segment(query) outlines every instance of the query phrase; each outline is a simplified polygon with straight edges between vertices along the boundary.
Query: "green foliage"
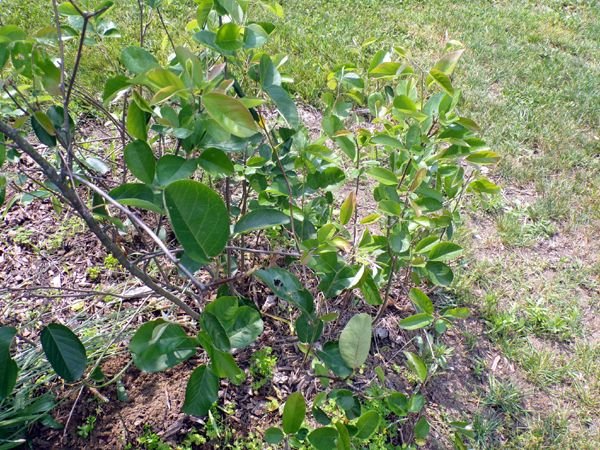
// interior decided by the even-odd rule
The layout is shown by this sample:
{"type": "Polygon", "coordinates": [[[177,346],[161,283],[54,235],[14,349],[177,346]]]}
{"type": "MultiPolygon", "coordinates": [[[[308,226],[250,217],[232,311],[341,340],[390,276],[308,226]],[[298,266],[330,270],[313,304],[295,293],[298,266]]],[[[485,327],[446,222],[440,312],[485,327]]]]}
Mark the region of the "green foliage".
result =
{"type": "Polygon", "coordinates": [[[276,355],[274,355],[271,347],[264,347],[252,354],[250,361],[249,371],[253,379],[252,384],[253,389],[257,390],[266,385],[272,379],[277,363],[278,359],[276,355]]]}
{"type": "MultiPolygon", "coordinates": [[[[342,64],[329,72],[323,102],[322,134],[312,139],[300,122],[297,107],[285,87],[284,57],[261,51],[275,25],[248,20],[249,2],[238,0],[197,2],[197,18],[188,25],[195,42],[173,47],[173,55],[165,59],[141,45],[121,48],[119,72],[104,81],[103,105],[92,103],[99,113],[117,106],[127,113],[116,124],[126,142],[107,193],[96,183],[96,172],[107,176],[112,167],[100,157],[83,165],[72,151],[79,124],[68,109],[72,85],[60,87],[57,79],[77,79],[78,62],[68,74],[54,65],[57,35],[34,40],[16,26],[0,27],[0,44],[11,52],[7,86],[24,80],[42,88],[45,97],[31,102],[31,128],[53,158],[46,159],[14,136],[27,130],[15,110],[0,114],[2,132],[35,161],[50,181],[46,195],[57,194],[78,212],[115,258],[104,265],[122,266],[159,295],[190,314],[195,337],[178,324],[158,319],[141,324],[128,346],[137,368],[151,373],[176,367],[202,350],[208,358],[191,373],[182,409],[187,415],[208,416],[219,398],[221,378],[240,385],[246,377],[236,360],[239,350],[253,345],[265,329],[259,308],[238,289],[229,289],[239,279],[258,280],[290,307],[299,347],[324,387],[331,379],[342,384],[316,394],[310,413],[324,427],[308,430],[307,401],[301,391],[289,395],[283,409],[281,430],[274,426],[266,434],[267,441],[345,449],[368,441],[388,425],[387,418],[393,414],[404,424],[410,416],[414,443],[424,445],[430,427],[423,413],[424,397],[418,393],[385,392],[379,399],[382,411],[370,410],[363,394],[344,388],[369,360],[374,323],[381,319],[391,301],[409,297],[416,313],[401,319],[398,326],[415,334],[416,349],[404,352],[409,375],[421,388],[443,363],[447,352],[433,340],[469,312],[463,308],[439,308],[424,292],[426,286],[450,286],[454,279],[452,262],[462,255],[462,247],[450,241],[461,221],[460,206],[466,192],[485,196],[498,190],[480,169],[499,160],[478,135],[479,127],[460,110],[461,93],[451,78],[463,49],[453,42],[428,72],[414,66],[406,50],[399,47],[378,51],[366,65],[342,64]],[[151,239],[152,246],[141,240],[141,260],[164,256],[170,270],[157,277],[111,241],[104,228],[123,235],[134,228],[151,239]],[[245,274],[245,255],[264,252],[289,256],[286,267],[269,267],[257,258],[245,274]],[[356,295],[358,312],[348,319],[343,308],[332,312],[336,298],[356,295]],[[249,236],[266,238],[269,248],[286,247],[284,252],[237,247],[249,236]],[[330,323],[340,336],[321,343],[326,325],[330,323]],[[347,182],[352,191],[337,202],[333,192],[347,182]],[[88,203],[81,201],[71,186],[78,185],[88,203]],[[369,183],[365,198],[359,191],[360,183],[369,183]],[[326,401],[338,412],[327,414],[326,401]],[[359,113],[368,115],[370,124],[359,119],[359,113]],[[367,201],[377,210],[365,212],[367,201]],[[201,270],[210,281],[196,276],[201,270]],[[223,296],[227,289],[237,295],[223,296]]],[[[70,384],[85,377],[87,351],[69,328],[53,323],[42,330],[41,343],[55,372],[70,384]]],[[[91,39],[104,38],[112,28],[103,21],[109,7],[83,13],[71,3],[60,3],[61,23],[85,47],[91,39]]],[[[264,384],[277,361],[266,351],[253,356],[250,374],[264,384]]],[[[0,354],[8,364],[1,379],[7,395],[15,381],[6,340],[0,354]]],[[[281,7],[274,2],[259,2],[279,16],[281,7]]]]}

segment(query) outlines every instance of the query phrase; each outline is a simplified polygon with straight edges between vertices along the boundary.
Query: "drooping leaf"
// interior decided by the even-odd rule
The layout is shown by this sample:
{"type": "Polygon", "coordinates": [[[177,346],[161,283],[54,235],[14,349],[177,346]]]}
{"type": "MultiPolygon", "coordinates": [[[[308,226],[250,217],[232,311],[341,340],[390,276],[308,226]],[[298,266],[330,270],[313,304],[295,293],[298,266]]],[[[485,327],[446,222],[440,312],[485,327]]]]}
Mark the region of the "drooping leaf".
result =
{"type": "Polygon", "coordinates": [[[0,402],[11,394],[15,386],[18,373],[18,366],[10,354],[10,347],[17,331],[14,327],[1,326],[0,329],[0,402]]]}
{"type": "Polygon", "coordinates": [[[444,286],[448,286],[452,283],[453,279],[453,273],[449,266],[441,262],[437,261],[430,261],[426,264],[425,268],[427,275],[432,282],[437,285],[444,286]]]}
{"type": "Polygon", "coordinates": [[[129,105],[126,122],[127,132],[133,137],[139,140],[143,141],[147,141],[147,124],[148,116],[146,112],[139,108],[139,107],[135,101],[131,101],[129,105]]]}
{"type": "Polygon", "coordinates": [[[295,305],[309,314],[312,314],[314,310],[314,301],[312,296],[294,275],[284,269],[276,268],[258,270],[254,275],[258,278],[270,288],[278,297],[295,305]]]}
{"type": "Polygon", "coordinates": [[[426,313],[430,315],[434,313],[434,308],[430,298],[422,291],[416,287],[409,290],[409,297],[412,302],[419,313],[426,313]]]}
{"type": "Polygon", "coordinates": [[[311,444],[318,450],[331,450],[337,448],[337,440],[339,436],[338,432],[335,428],[331,427],[322,427],[314,430],[308,434],[308,439],[311,444]]]}
{"type": "Polygon", "coordinates": [[[229,237],[229,215],[224,202],[216,192],[203,184],[192,180],[179,180],[168,185],[164,191],[164,201],[169,219],[178,240],[189,257],[198,261],[206,261],[222,252],[229,237]]]}
{"type": "Polygon", "coordinates": [[[81,378],[85,370],[87,363],[87,358],[85,348],[79,339],[70,329],[63,325],[54,323],[48,325],[42,330],[40,338],[43,350],[48,360],[57,374],[67,382],[74,382],[81,378]]]}
{"type": "Polygon", "coordinates": [[[153,55],[146,50],[140,47],[131,46],[123,49],[121,53],[121,61],[126,68],[133,74],[138,75],[146,72],[154,68],[159,67],[159,63],[153,55]]]}
{"type": "Polygon", "coordinates": [[[230,22],[222,25],[217,31],[216,36],[215,43],[224,50],[233,51],[240,49],[244,46],[243,33],[243,29],[240,25],[230,22]]]}
{"type": "Polygon", "coordinates": [[[273,101],[279,111],[287,121],[292,128],[297,128],[299,124],[299,118],[296,105],[288,93],[283,87],[275,85],[271,85],[264,88],[265,91],[273,101]]]}
{"type": "Polygon", "coordinates": [[[110,197],[122,204],[122,205],[145,209],[161,214],[165,213],[161,205],[156,203],[154,194],[151,188],[145,184],[139,183],[127,183],[117,187],[109,192],[110,197]]]}
{"type": "Polygon", "coordinates": [[[187,385],[184,403],[182,409],[183,412],[190,415],[200,417],[207,415],[209,410],[218,398],[219,381],[217,377],[209,367],[202,365],[195,369],[190,378],[187,385]]]}
{"type": "Polygon", "coordinates": [[[421,416],[417,422],[414,427],[415,442],[419,445],[424,445],[430,430],[430,426],[425,417],[421,416]]]}
{"type": "Polygon", "coordinates": [[[188,336],[180,325],[167,322],[162,319],[158,319],[144,324],[136,331],[130,342],[129,348],[136,366],[141,370],[148,372],[155,372],[165,370],[174,366],[188,359],[196,353],[197,349],[197,342],[192,337],[188,336]]]}
{"type": "Polygon", "coordinates": [[[407,362],[412,371],[415,373],[420,381],[423,382],[427,379],[428,372],[427,367],[424,362],[419,356],[412,352],[404,351],[404,354],[407,359],[407,362]]]}
{"type": "Polygon", "coordinates": [[[420,313],[407,317],[399,321],[399,326],[404,329],[409,330],[414,330],[423,328],[429,326],[434,320],[433,316],[427,313],[420,313]]]}
{"type": "Polygon", "coordinates": [[[367,170],[366,173],[373,178],[379,182],[385,185],[394,186],[398,184],[398,180],[395,174],[388,169],[381,167],[374,167],[367,170]]]}
{"type": "Polygon", "coordinates": [[[332,372],[341,378],[346,378],[352,374],[352,370],[346,363],[342,357],[339,347],[339,343],[335,341],[328,341],[323,347],[321,351],[317,351],[317,355],[332,372]]]}
{"type": "Polygon", "coordinates": [[[149,145],[145,142],[140,140],[136,140],[127,145],[124,150],[124,156],[127,167],[140,181],[147,184],[151,184],[154,179],[156,168],[156,159],[149,145]]]}
{"type": "Polygon", "coordinates": [[[207,112],[210,116],[214,120],[227,131],[235,136],[243,138],[247,138],[256,134],[259,130],[252,116],[247,108],[238,99],[222,94],[213,92],[203,95],[202,100],[207,112]]]}
{"type": "Polygon", "coordinates": [[[453,96],[454,92],[451,81],[448,75],[438,69],[434,68],[430,71],[429,75],[433,81],[437,83],[448,95],[453,96]]]}
{"type": "Polygon", "coordinates": [[[362,313],[352,317],[343,330],[340,336],[339,343],[340,352],[344,360],[349,367],[355,369],[361,366],[366,360],[368,356],[371,344],[372,330],[372,320],[370,315],[362,313]]]}
{"type": "Polygon", "coordinates": [[[233,231],[237,234],[247,233],[246,232],[262,229],[271,228],[280,225],[285,225],[291,222],[289,215],[277,210],[270,208],[265,208],[252,211],[242,217],[236,224],[233,231]]]}
{"type": "Polygon", "coordinates": [[[345,226],[350,220],[354,213],[356,206],[356,196],[354,191],[351,191],[347,197],[342,204],[340,210],[340,223],[345,226]]]}
{"type": "Polygon", "coordinates": [[[228,156],[221,150],[214,148],[209,148],[204,150],[198,159],[198,164],[206,171],[213,175],[222,175],[229,176],[234,173],[234,166],[228,156]]]}
{"type": "Polygon", "coordinates": [[[197,166],[197,161],[194,159],[186,159],[182,157],[174,155],[163,155],[158,161],[156,165],[156,181],[161,186],[165,186],[175,181],[189,178],[194,172],[197,166]]]}
{"type": "Polygon", "coordinates": [[[280,428],[276,427],[269,427],[265,432],[264,437],[266,442],[270,444],[278,444],[282,441],[284,437],[284,433],[283,432],[280,428]]]}
{"type": "Polygon", "coordinates": [[[428,254],[428,258],[432,261],[446,261],[457,257],[461,255],[463,251],[462,247],[454,243],[450,242],[440,242],[431,249],[428,254]]]}
{"type": "Polygon", "coordinates": [[[361,415],[356,424],[357,428],[356,436],[360,439],[367,439],[371,437],[377,430],[381,421],[381,417],[379,413],[373,410],[370,410],[361,415]]]}
{"type": "Polygon", "coordinates": [[[304,420],[306,412],[306,403],[303,395],[299,392],[294,392],[287,397],[283,412],[282,423],[283,431],[287,434],[292,434],[297,432],[300,428],[304,420]]]}

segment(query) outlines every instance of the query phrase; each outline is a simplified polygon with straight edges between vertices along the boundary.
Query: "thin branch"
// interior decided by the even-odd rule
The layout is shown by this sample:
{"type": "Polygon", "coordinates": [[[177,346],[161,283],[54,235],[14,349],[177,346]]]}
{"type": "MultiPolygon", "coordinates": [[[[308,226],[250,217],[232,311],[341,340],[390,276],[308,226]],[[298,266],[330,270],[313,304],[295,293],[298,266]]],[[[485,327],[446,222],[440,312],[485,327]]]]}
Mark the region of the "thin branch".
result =
{"type": "Polygon", "coordinates": [[[33,147],[30,143],[19,134],[19,131],[13,128],[0,120],[0,132],[17,144],[21,150],[30,156],[38,165],[42,170],[47,178],[54,183],[74,210],[79,214],[86,223],[88,227],[97,237],[104,246],[119,262],[128,271],[156,293],[164,297],[183,310],[194,319],[199,319],[199,313],[194,310],[182,300],[156,283],[150,276],[131,263],[119,246],[104,232],[87,207],[70,187],[65,183],[63,178],[58,174],[53,166],[42,156],[33,147]]]}
{"type": "Polygon", "coordinates": [[[99,188],[85,179],[77,175],[73,175],[77,180],[99,195],[112,205],[118,209],[123,213],[148,235],[158,246],[168,259],[180,269],[201,292],[206,291],[206,286],[195,278],[193,274],[182,264],[179,261],[167,247],[161,239],[155,234],[153,230],[126,207],[122,205],[110,197],[109,195],[99,188]]]}

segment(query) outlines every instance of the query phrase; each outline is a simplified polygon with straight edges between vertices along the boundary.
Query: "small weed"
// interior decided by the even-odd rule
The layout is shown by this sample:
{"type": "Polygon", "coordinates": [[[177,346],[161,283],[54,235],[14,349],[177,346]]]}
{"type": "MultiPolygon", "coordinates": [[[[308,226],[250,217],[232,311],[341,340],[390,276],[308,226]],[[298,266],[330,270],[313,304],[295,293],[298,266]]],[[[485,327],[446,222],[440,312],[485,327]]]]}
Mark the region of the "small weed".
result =
{"type": "Polygon", "coordinates": [[[109,254],[105,257],[103,262],[104,266],[107,270],[115,270],[119,268],[120,267],[120,263],[118,261],[114,256],[109,254]]]}
{"type": "Polygon", "coordinates": [[[523,394],[512,382],[508,381],[504,382],[499,380],[494,376],[490,376],[488,380],[488,391],[483,400],[483,404],[491,407],[499,411],[504,413],[513,418],[516,418],[525,412],[522,405],[523,398],[523,394]]]}
{"type": "Polygon", "coordinates": [[[148,450],[171,450],[171,446],[162,440],[160,436],[154,432],[150,426],[145,425],[143,435],[137,438],[137,442],[141,449],[148,450]]]}
{"type": "Polygon", "coordinates": [[[253,354],[251,358],[249,370],[253,379],[252,383],[252,387],[254,390],[258,390],[269,382],[272,378],[274,370],[277,364],[278,359],[276,355],[273,355],[271,347],[264,347],[253,354]]]}
{"type": "Polygon", "coordinates": [[[88,439],[95,428],[96,420],[97,420],[96,416],[88,416],[84,424],[80,426],[78,426],[78,429],[77,434],[84,439],[88,439]]]}
{"type": "Polygon", "coordinates": [[[97,281],[100,277],[102,273],[102,269],[96,266],[92,266],[87,268],[86,271],[87,278],[91,281],[97,281]]]}

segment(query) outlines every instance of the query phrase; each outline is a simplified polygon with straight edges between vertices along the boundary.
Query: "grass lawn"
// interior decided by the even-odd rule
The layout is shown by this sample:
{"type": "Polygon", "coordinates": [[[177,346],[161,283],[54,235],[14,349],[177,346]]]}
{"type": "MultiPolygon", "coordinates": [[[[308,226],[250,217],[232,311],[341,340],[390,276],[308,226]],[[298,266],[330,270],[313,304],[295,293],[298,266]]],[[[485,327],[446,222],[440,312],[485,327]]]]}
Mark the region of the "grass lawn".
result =
{"type": "MultiPolygon", "coordinates": [[[[476,412],[462,419],[474,422],[476,448],[598,448],[600,444],[600,244],[597,236],[600,229],[600,6],[596,1],[556,0],[531,1],[369,0],[282,0],[286,17],[275,21],[279,25],[270,49],[290,56],[284,71],[295,80],[290,89],[305,102],[317,103],[328,71],[340,63],[365,61],[381,47],[401,46],[409,50],[418,64],[427,67],[441,53],[447,40],[460,40],[467,48],[456,74],[455,86],[463,88],[463,108],[480,124],[488,141],[504,158],[492,176],[504,189],[502,194],[465,212],[471,227],[460,236],[469,249],[455,292],[473,310],[482,331],[463,330],[462,339],[469,351],[466,360],[482,382],[468,393],[476,412]],[[479,340],[491,343],[504,363],[478,353],[479,340]],[[367,46],[361,45],[372,37],[378,41],[367,46]],[[497,371],[502,364],[512,370],[497,371]]],[[[34,29],[47,20],[47,0],[31,1],[26,8],[16,0],[0,0],[0,19],[34,29]]],[[[100,46],[99,58],[85,60],[88,82],[95,83],[94,72],[103,79],[117,63],[111,43],[100,46]]],[[[175,1],[165,9],[166,20],[184,36],[183,23],[193,17],[193,1],[175,1]]],[[[124,12],[113,15],[125,39],[135,43],[135,2],[120,0],[124,12]]],[[[169,43],[156,30],[149,37],[148,45],[166,54],[169,43]]]]}
{"type": "Polygon", "coordinates": [[[598,320],[600,293],[600,246],[596,237],[600,226],[600,9],[595,2],[418,1],[365,0],[356,2],[305,0],[284,2],[286,18],[272,47],[291,56],[287,71],[296,80],[293,88],[301,98],[316,102],[327,71],[339,63],[363,61],[382,46],[404,46],[425,67],[433,61],[450,38],[463,42],[467,49],[459,66],[456,84],[463,89],[464,107],[481,125],[490,144],[505,157],[494,175],[505,190],[501,196],[479,207],[479,212],[470,216],[472,231],[463,237],[471,250],[456,290],[486,323],[483,339],[491,339],[515,368],[516,373],[502,381],[495,379],[491,361],[481,361],[474,351],[470,359],[474,370],[481,370],[485,387],[472,391],[473,401],[482,406],[472,418],[478,448],[518,447],[531,448],[597,448],[600,442],[600,332],[598,320]],[[364,49],[360,46],[371,37],[379,40],[364,49]]]}

